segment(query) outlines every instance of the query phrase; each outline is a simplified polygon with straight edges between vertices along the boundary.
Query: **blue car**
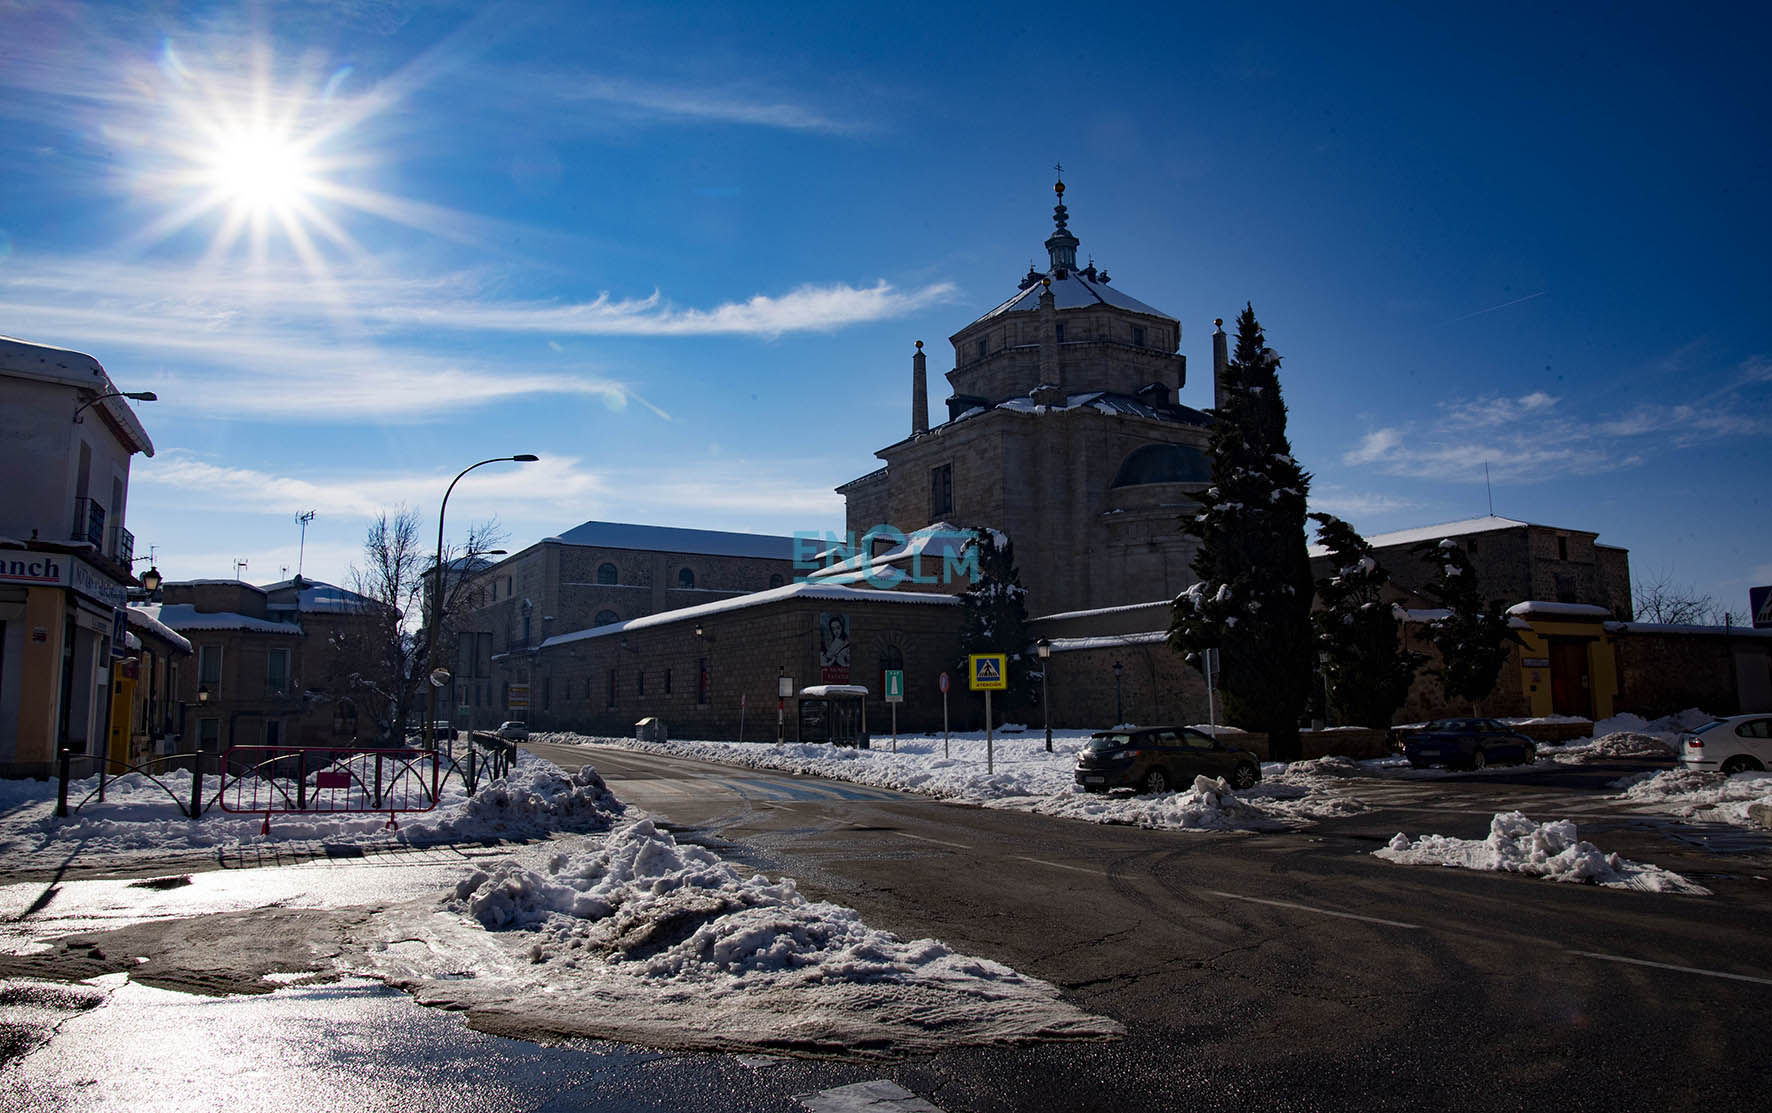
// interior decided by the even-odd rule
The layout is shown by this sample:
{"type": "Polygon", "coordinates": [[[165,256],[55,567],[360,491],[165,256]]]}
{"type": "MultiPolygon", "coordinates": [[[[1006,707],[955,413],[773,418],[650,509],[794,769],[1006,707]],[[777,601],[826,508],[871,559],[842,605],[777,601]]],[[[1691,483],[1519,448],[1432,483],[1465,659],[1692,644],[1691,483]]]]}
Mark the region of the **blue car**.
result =
{"type": "Polygon", "coordinates": [[[1480,770],[1491,764],[1512,763],[1530,765],[1536,762],[1536,745],[1535,740],[1492,718],[1455,718],[1432,721],[1424,728],[1407,736],[1404,742],[1404,753],[1411,766],[1419,768],[1436,764],[1480,770]]]}

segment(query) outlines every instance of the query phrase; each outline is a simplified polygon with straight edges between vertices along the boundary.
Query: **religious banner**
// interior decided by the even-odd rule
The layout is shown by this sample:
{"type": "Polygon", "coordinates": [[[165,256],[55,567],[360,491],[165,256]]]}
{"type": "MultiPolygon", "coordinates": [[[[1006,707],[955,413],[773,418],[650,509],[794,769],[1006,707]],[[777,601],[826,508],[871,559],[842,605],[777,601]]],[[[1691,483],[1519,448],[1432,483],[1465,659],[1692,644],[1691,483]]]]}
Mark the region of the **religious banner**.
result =
{"type": "Polygon", "coordinates": [[[819,613],[818,618],[821,684],[846,684],[850,682],[850,626],[847,616],[839,613],[819,613]]]}

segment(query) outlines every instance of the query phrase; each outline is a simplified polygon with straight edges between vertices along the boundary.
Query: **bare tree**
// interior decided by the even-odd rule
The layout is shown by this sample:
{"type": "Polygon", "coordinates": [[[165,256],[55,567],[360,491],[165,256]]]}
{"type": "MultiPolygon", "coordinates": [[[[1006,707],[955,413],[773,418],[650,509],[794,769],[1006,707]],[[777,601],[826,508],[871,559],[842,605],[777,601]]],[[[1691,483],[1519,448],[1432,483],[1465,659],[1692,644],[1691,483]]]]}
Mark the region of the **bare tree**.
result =
{"type": "Polygon", "coordinates": [[[1640,577],[1633,586],[1633,601],[1636,620],[1643,623],[1677,625],[1723,624],[1726,609],[1718,605],[1710,596],[1698,593],[1695,588],[1675,582],[1671,569],[1663,568],[1640,577]]]}
{"type": "MultiPolygon", "coordinates": [[[[432,604],[434,558],[424,545],[422,524],[417,511],[401,506],[377,516],[365,533],[362,567],[351,567],[350,589],[367,600],[361,605],[370,618],[351,632],[342,631],[334,638],[333,671],[356,694],[360,710],[374,721],[380,738],[397,740],[407,722],[423,707],[423,687],[434,624],[426,621],[432,604]]],[[[445,570],[443,645],[451,643],[449,616],[470,589],[469,576],[460,571],[475,568],[485,553],[500,544],[505,533],[495,520],[471,526],[463,549],[457,553],[447,546],[442,556],[445,570]]]]}

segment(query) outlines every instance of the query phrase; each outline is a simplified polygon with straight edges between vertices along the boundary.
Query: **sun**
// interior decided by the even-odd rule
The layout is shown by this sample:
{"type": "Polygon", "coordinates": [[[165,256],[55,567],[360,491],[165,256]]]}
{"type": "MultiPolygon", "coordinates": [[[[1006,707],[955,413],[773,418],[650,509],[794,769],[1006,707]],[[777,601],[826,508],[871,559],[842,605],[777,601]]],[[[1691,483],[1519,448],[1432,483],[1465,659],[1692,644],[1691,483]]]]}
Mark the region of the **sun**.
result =
{"type": "Polygon", "coordinates": [[[214,146],[201,158],[200,167],[213,194],[239,217],[294,213],[311,205],[315,195],[326,187],[318,176],[318,166],[309,155],[306,144],[267,125],[232,126],[216,135],[214,146]]]}

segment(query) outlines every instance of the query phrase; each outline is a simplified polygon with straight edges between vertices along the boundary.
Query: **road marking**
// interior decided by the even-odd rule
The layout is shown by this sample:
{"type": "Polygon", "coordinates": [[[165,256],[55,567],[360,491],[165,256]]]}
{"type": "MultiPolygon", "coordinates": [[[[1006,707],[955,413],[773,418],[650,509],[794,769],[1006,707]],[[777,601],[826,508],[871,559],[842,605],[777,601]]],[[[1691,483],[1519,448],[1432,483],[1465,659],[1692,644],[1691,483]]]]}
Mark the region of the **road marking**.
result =
{"type": "Polygon", "coordinates": [[[1292,902],[1253,897],[1221,891],[1208,890],[1212,895],[1260,904],[1383,925],[1411,929],[1420,929],[1422,925],[1331,910],[1292,902]]]}
{"type": "Polygon", "coordinates": [[[969,845],[922,836],[900,831],[896,833],[900,836],[926,842],[962,849],[971,849],[969,845]]]}
{"type": "Polygon", "coordinates": [[[1772,986],[1772,978],[1739,974],[1665,963],[1594,952],[1570,950],[1570,954],[1606,961],[1623,963],[1683,973],[1700,975],[1772,986]]]}
{"type": "Polygon", "coordinates": [[[873,1080],[795,1096],[794,1100],[811,1113],[943,1113],[940,1109],[889,1080],[873,1080]]]}
{"type": "Polygon", "coordinates": [[[1104,871],[1028,857],[1014,856],[1018,860],[1060,869],[1075,871],[1099,877],[1107,877],[1104,871]]]}

